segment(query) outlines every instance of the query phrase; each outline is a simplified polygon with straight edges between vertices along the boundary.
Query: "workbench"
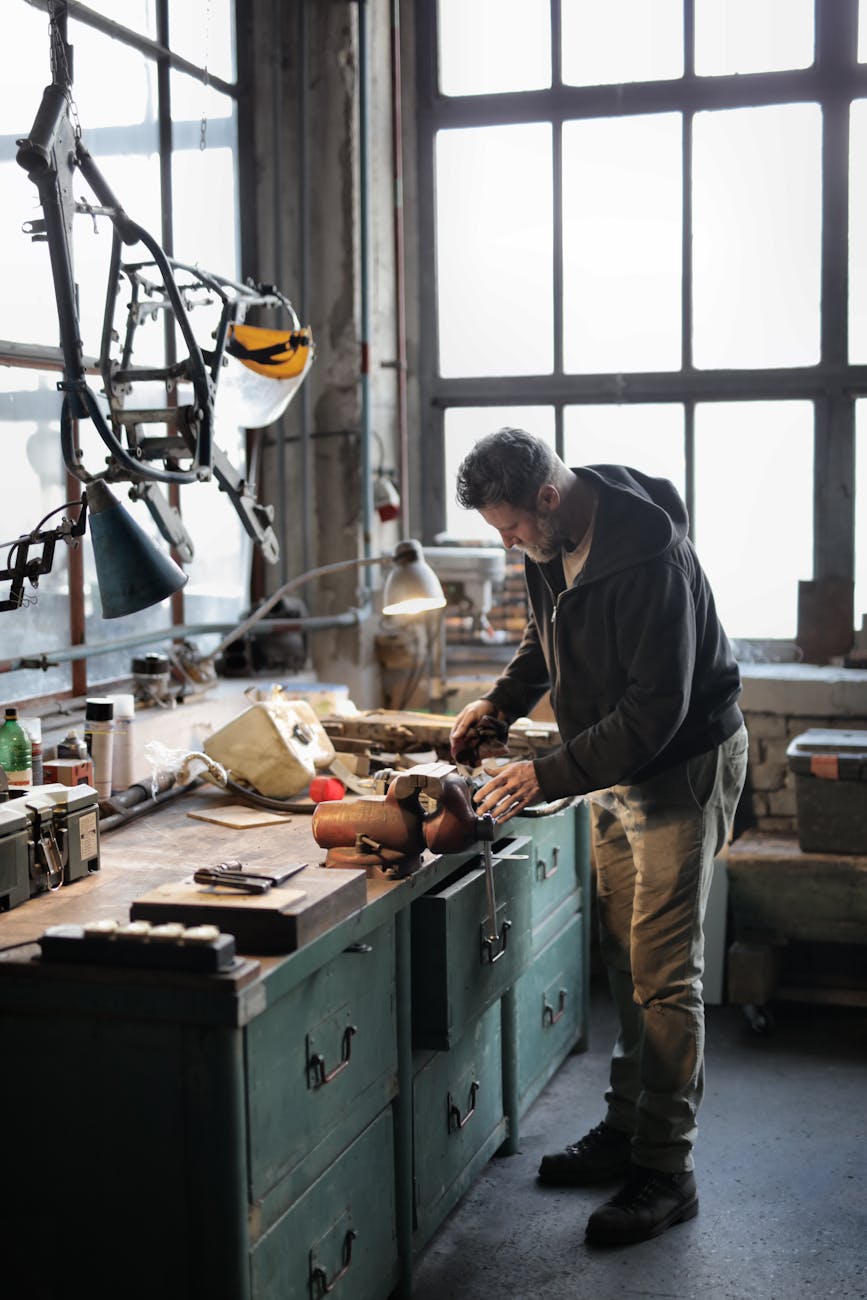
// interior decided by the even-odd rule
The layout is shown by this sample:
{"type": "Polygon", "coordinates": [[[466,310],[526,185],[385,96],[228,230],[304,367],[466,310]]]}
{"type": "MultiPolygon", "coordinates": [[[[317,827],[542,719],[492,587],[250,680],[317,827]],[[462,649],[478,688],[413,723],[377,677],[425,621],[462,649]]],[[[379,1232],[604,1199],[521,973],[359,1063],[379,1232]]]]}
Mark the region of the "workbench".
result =
{"type": "Polygon", "coordinates": [[[867,856],[856,854],[805,852],[794,835],[780,835],[751,831],[739,837],[729,847],[725,857],[734,937],[728,953],[728,1000],[744,1006],[755,1028],[762,1032],[770,1025],[766,1004],[774,999],[867,1006],[867,856]]]}
{"type": "Polygon", "coordinates": [[[128,917],[131,904],[144,893],[229,856],[257,864],[323,860],[304,815],[275,826],[233,832],[188,817],[189,811],[214,808],[225,797],[204,787],[102,838],[100,871],[0,916],[0,1088],[4,1294],[15,1300],[67,1300],[71,1295],[130,1300],[312,1300],[334,1289],[342,1300],[378,1300],[411,1294],[412,1260],[493,1154],[518,1150],[520,1118],[568,1053],[585,1042],[587,1018],[589,862],[586,808],[574,805],[548,817],[516,817],[494,845],[498,913],[509,920],[508,945],[492,963],[480,942],[487,909],[479,846],[449,857],[426,855],[419,870],[406,880],[366,879],[366,903],[290,955],[243,953],[231,971],[213,975],[67,965],[41,961],[36,940],[51,925],[128,917]]]}

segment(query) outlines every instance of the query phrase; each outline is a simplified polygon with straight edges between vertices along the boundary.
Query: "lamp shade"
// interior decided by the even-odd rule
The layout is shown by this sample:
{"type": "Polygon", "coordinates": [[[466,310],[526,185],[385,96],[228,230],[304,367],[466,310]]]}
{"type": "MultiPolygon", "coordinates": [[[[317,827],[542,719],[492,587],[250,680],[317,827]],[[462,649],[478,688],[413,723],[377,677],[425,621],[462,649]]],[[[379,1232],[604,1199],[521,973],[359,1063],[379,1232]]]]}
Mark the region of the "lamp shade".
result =
{"type": "Polygon", "coordinates": [[[447,603],[441,584],[435,573],[425,560],[421,546],[414,538],[400,542],[392,556],[393,566],[385,581],[383,592],[383,615],[408,615],[443,608],[447,603]]]}
{"type": "Polygon", "coordinates": [[[102,479],[88,484],[85,494],[89,511],[89,525],[103,617],[109,619],[121,617],[159,603],[184,586],[189,577],[169,556],[162,552],[120,504],[102,479]]]}

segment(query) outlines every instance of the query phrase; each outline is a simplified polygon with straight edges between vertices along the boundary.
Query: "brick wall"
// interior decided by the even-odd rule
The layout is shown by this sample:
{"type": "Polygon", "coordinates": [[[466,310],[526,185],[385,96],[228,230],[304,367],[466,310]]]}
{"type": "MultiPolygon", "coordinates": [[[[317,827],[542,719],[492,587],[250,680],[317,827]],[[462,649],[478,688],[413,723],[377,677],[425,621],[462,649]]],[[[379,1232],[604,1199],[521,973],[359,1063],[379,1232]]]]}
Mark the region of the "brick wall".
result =
{"type": "Polygon", "coordinates": [[[797,824],[794,775],[789,769],[786,753],[789,743],[805,731],[812,728],[856,730],[867,730],[867,715],[858,717],[786,715],[744,710],[749,734],[749,793],[752,816],[756,829],[771,833],[794,834],[797,824]]]}
{"type": "Polygon", "coordinates": [[[789,769],[786,751],[791,741],[808,729],[867,730],[867,671],[805,665],[748,665],[741,665],[744,687],[741,703],[749,733],[749,765],[746,797],[751,802],[745,813],[757,829],[768,833],[795,834],[797,827],[797,813],[794,775],[789,769]]]}

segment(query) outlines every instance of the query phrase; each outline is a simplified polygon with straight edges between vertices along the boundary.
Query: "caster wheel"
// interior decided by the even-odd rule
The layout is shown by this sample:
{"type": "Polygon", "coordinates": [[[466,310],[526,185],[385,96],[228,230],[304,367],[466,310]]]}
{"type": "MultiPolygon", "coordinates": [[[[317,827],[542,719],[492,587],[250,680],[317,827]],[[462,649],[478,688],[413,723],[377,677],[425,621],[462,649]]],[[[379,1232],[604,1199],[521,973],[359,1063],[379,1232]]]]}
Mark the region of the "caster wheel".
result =
{"type": "Polygon", "coordinates": [[[769,1036],[773,1030],[773,1018],[769,1009],[765,1005],[745,1004],[742,1009],[748,1025],[752,1032],[760,1036],[769,1036]]]}

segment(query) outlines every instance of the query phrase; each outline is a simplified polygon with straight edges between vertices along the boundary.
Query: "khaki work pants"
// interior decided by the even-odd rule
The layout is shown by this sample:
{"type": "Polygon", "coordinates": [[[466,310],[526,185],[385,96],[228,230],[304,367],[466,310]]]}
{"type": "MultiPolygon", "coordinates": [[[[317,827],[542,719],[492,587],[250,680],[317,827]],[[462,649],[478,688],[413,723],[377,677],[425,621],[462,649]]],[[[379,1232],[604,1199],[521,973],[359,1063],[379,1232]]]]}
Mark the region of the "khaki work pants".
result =
{"type": "Polygon", "coordinates": [[[744,726],[718,747],[639,784],[614,786],[593,796],[592,817],[601,949],[619,1016],[620,1030],[611,1061],[606,1120],[613,1128],[632,1134],[632,1160],[638,1165],[674,1173],[692,1169],[698,1110],[704,1089],[704,1012],[701,980],[704,967],[703,922],[714,862],[727,840],[746,774],[748,738],[744,726]]]}

